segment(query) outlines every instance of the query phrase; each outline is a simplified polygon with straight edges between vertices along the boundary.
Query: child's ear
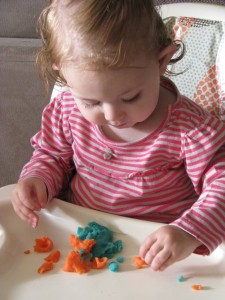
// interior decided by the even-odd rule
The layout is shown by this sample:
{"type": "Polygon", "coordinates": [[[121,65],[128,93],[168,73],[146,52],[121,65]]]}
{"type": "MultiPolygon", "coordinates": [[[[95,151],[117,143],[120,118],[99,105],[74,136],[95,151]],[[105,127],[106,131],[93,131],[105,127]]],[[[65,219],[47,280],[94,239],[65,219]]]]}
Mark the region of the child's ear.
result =
{"type": "Polygon", "coordinates": [[[52,69],[55,70],[59,70],[59,68],[55,63],[52,65],[52,69]]]}
{"type": "Polygon", "coordinates": [[[162,50],[160,52],[158,56],[159,65],[160,71],[160,75],[163,75],[165,73],[167,66],[170,61],[172,57],[176,52],[177,50],[177,46],[173,44],[170,45],[166,47],[162,50]]]}

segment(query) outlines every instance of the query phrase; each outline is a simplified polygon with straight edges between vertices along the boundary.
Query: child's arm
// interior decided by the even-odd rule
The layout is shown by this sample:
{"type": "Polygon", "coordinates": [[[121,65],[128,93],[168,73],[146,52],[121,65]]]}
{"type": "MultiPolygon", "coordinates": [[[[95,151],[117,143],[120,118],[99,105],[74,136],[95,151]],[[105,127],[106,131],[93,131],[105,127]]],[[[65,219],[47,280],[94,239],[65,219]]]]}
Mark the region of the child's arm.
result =
{"type": "Polygon", "coordinates": [[[13,207],[18,216],[24,221],[25,221],[34,228],[38,225],[39,218],[35,211],[39,211],[46,206],[47,200],[47,192],[46,187],[43,181],[37,178],[30,178],[21,181],[17,184],[12,193],[12,201],[13,207]]]}
{"type": "Polygon", "coordinates": [[[71,111],[71,105],[70,101],[65,102],[70,104],[70,106],[67,110],[61,103],[61,98],[55,98],[52,102],[47,105],[42,115],[42,128],[31,140],[34,151],[31,159],[23,168],[21,174],[19,183],[17,184],[12,196],[12,204],[17,214],[24,220],[34,227],[38,224],[38,216],[35,212],[46,206],[47,201],[58,195],[63,189],[68,187],[69,181],[75,169],[72,157],[73,157],[73,152],[71,144],[70,133],[67,120],[68,116],[63,110],[70,112],[71,111]]]}
{"type": "Polygon", "coordinates": [[[208,254],[215,250],[225,239],[225,124],[210,116],[206,121],[194,129],[187,133],[186,138],[183,143],[184,147],[182,150],[184,157],[187,172],[199,197],[197,201],[187,210],[183,214],[180,218],[176,220],[171,224],[163,227],[148,236],[142,244],[140,248],[140,256],[155,270],[163,270],[167,267],[175,262],[187,257],[193,252],[201,254],[208,254]]]}
{"type": "Polygon", "coordinates": [[[197,128],[189,135],[185,149],[186,165],[187,173],[192,182],[196,192],[199,196],[195,203],[189,209],[184,212],[182,216],[173,222],[172,224],[187,232],[202,242],[202,246],[196,249],[195,253],[207,255],[213,252],[225,239],[225,124],[213,118],[209,122],[202,126],[204,128],[197,128]]]}
{"type": "Polygon", "coordinates": [[[67,188],[72,175],[74,173],[75,167],[73,161],[73,154],[71,132],[68,124],[68,120],[71,110],[71,103],[75,101],[63,101],[63,96],[56,98],[50,103],[45,108],[42,115],[42,123],[41,130],[32,138],[31,143],[34,149],[32,157],[28,163],[24,166],[20,176],[20,181],[31,177],[40,178],[46,185],[48,193],[48,200],[51,200],[53,197],[58,196],[63,189],[67,188]]]}

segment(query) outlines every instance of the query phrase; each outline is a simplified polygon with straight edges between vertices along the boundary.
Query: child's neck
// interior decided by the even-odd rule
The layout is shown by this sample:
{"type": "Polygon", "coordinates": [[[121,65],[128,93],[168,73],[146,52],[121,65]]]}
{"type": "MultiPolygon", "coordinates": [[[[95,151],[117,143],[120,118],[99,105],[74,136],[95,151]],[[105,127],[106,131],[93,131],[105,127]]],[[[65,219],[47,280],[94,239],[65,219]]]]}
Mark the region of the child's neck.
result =
{"type": "Polygon", "coordinates": [[[142,139],[151,134],[158,129],[161,124],[166,117],[167,113],[167,109],[169,105],[176,103],[176,95],[161,86],[159,100],[156,108],[152,115],[142,123],[139,123],[134,126],[130,128],[120,129],[115,127],[109,126],[102,126],[102,131],[105,136],[109,139],[116,142],[134,142],[142,139]]]}

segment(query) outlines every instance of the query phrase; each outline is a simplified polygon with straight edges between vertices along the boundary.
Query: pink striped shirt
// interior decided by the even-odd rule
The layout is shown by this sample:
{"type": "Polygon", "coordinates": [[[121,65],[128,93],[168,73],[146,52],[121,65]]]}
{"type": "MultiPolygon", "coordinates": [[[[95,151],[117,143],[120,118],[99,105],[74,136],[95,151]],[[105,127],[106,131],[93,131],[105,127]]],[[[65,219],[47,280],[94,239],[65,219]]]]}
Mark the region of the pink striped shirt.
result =
{"type": "Polygon", "coordinates": [[[32,139],[32,145],[35,149],[31,160],[25,165],[21,174],[21,178],[34,177],[42,178],[47,186],[50,199],[55,196],[59,196],[61,191],[70,184],[69,200],[79,205],[115,214],[160,222],[170,223],[181,228],[197,238],[204,244],[195,252],[207,254],[214,250],[225,238],[225,124],[214,117],[178,92],[172,82],[164,81],[163,85],[178,94],[176,103],[168,107],[167,115],[157,130],[140,140],[130,143],[115,142],[108,139],[103,135],[100,128],[84,119],[77,108],[72,95],[68,92],[64,92],[47,105],[42,115],[42,129],[32,139]]]}

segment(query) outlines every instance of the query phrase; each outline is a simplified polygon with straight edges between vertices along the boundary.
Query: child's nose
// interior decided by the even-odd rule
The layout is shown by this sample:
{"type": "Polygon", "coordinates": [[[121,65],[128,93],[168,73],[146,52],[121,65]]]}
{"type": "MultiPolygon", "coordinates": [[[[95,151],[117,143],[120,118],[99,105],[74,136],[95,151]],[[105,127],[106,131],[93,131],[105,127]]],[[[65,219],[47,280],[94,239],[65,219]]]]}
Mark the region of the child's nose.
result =
{"type": "Polygon", "coordinates": [[[124,114],[124,113],[121,109],[121,108],[115,105],[108,104],[104,106],[104,115],[106,120],[109,121],[119,121],[123,118],[124,114]]]}

